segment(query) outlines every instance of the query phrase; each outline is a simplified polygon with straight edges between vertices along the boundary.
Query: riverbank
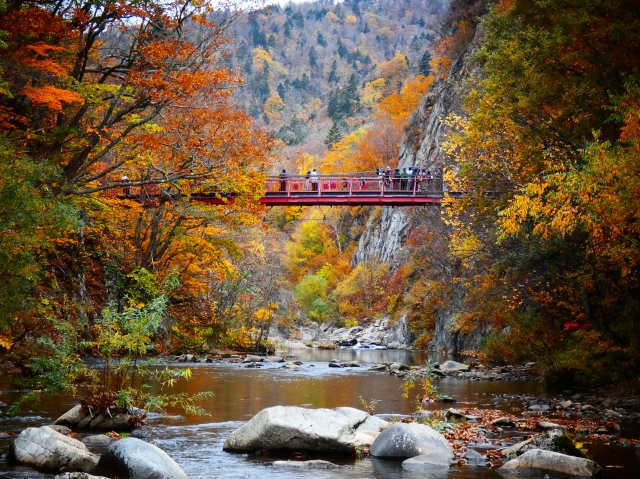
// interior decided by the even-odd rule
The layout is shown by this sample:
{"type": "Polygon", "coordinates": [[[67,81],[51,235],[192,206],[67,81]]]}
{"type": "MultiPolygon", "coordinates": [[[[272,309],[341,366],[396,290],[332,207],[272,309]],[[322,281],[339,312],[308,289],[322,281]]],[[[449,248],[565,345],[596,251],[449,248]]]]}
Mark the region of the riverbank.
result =
{"type": "MultiPolygon", "coordinates": [[[[285,361],[302,363],[295,369],[281,368],[285,363],[259,363],[260,367],[250,368],[236,357],[209,362],[174,362],[174,366],[190,366],[193,377],[180,385],[180,391],[189,394],[207,390],[213,391],[216,396],[202,404],[209,417],[182,416],[173,410],[170,417],[150,416],[148,427],[143,431],[145,440],[152,442],[173,457],[192,479],[258,477],[269,479],[301,479],[308,471],[277,470],[272,463],[283,458],[276,455],[233,455],[222,452],[223,443],[232,432],[266,407],[278,405],[313,408],[362,407],[357,397],[378,400],[374,413],[387,420],[398,421],[404,418],[416,418],[416,401],[403,398],[400,389],[403,379],[388,372],[371,371],[372,366],[384,364],[403,364],[413,370],[421,368],[429,356],[418,351],[355,349],[320,350],[306,347],[282,353],[285,361]],[[358,361],[361,367],[331,367],[331,358],[343,363],[358,361]]],[[[460,460],[469,448],[483,455],[482,464],[469,463],[443,474],[443,479],[497,479],[496,466],[486,468],[486,463],[498,459],[486,455],[490,451],[506,447],[543,432],[537,428],[537,422],[551,422],[566,426],[572,435],[577,433],[594,459],[605,468],[607,479],[634,479],[630,471],[640,468],[635,443],[626,440],[640,438],[640,427],[632,397],[624,395],[614,397],[599,391],[558,389],[535,380],[473,380],[460,375],[461,371],[435,380],[436,387],[458,400],[455,404],[425,402],[421,405],[425,421],[434,419],[461,424],[455,430],[445,431],[460,460]],[[596,432],[610,421],[604,414],[606,399],[618,399],[617,404],[608,403],[609,409],[619,412],[624,416],[616,421],[621,431],[596,432]],[[516,427],[510,428],[491,424],[497,415],[514,418],[516,427]],[[452,408],[477,419],[446,417],[446,412],[452,408]],[[565,410],[556,407],[566,400],[572,400],[572,407],[565,410]],[[549,406],[544,414],[530,406],[549,406]],[[598,411],[581,410],[585,404],[593,405],[598,411]],[[621,469],[606,467],[624,465],[621,469]],[[598,433],[597,442],[591,435],[598,433]],[[577,393],[584,396],[572,399],[577,393]]],[[[401,464],[370,458],[361,460],[320,457],[305,453],[299,459],[326,459],[351,468],[327,471],[314,471],[314,479],[350,479],[358,477],[410,479],[415,476],[403,470],[401,464]]],[[[2,418],[1,430],[18,434],[25,428],[50,423],[73,406],[76,400],[69,395],[44,396],[39,407],[18,418],[2,418]]],[[[12,478],[28,477],[7,463],[0,460],[0,473],[12,478]]],[[[9,404],[21,392],[12,390],[3,382],[0,400],[9,404]]],[[[0,438],[0,448],[6,450],[10,437],[0,438]]]]}

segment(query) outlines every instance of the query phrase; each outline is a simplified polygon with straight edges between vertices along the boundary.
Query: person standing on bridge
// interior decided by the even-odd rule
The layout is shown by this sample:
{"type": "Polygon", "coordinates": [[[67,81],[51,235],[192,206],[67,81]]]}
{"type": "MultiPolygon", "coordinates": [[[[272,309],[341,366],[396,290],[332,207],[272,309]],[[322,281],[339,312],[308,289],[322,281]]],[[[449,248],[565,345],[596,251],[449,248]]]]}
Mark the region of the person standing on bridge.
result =
{"type": "Polygon", "coordinates": [[[279,176],[280,180],[280,186],[279,190],[280,192],[284,192],[286,191],[286,187],[287,181],[288,176],[285,169],[284,168],[279,176]]]}
{"type": "Polygon", "coordinates": [[[315,168],[311,173],[311,179],[312,187],[312,191],[317,192],[318,190],[318,173],[315,168]]]}
{"type": "Polygon", "coordinates": [[[304,181],[304,191],[306,192],[310,190],[310,185],[311,171],[307,171],[304,181]]]}
{"type": "Polygon", "coordinates": [[[408,184],[408,176],[407,169],[405,168],[403,168],[401,175],[402,179],[401,180],[401,189],[403,190],[407,190],[408,184]]]}
{"type": "Polygon", "coordinates": [[[132,189],[130,185],[130,180],[126,174],[122,176],[121,181],[124,184],[129,186],[123,186],[123,194],[126,196],[130,196],[132,193],[132,189]]]}

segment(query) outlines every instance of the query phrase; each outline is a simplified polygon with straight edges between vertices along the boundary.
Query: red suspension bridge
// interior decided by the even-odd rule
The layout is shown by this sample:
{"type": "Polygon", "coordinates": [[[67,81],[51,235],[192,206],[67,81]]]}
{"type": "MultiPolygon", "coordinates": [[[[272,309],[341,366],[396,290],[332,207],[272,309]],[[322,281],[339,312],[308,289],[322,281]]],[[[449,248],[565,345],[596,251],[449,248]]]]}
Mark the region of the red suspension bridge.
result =
{"type": "MultiPolygon", "coordinates": [[[[290,175],[286,176],[271,176],[266,179],[265,194],[259,201],[267,206],[311,206],[320,205],[337,206],[341,205],[352,206],[404,206],[440,204],[444,195],[442,178],[422,175],[404,176],[351,176],[321,175],[315,176],[290,175]]],[[[171,192],[164,192],[158,185],[127,186],[106,190],[110,196],[127,198],[150,202],[164,194],[171,196],[171,192]]],[[[235,195],[224,192],[201,192],[195,186],[189,192],[191,200],[212,204],[223,204],[234,201],[235,195]]]]}

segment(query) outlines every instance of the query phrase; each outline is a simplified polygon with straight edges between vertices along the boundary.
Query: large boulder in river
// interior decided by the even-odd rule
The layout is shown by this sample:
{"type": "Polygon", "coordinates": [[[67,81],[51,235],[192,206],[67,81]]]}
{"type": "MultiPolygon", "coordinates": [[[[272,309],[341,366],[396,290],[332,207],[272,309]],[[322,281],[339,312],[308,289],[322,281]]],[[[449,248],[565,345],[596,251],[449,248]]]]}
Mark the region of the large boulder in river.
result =
{"type": "Polygon", "coordinates": [[[553,429],[533,437],[527,440],[517,443],[502,450],[502,456],[508,460],[514,459],[529,450],[538,449],[555,452],[577,457],[584,457],[583,452],[575,446],[570,437],[565,434],[563,430],[553,429]]]}
{"type": "Polygon", "coordinates": [[[530,474],[538,471],[569,476],[592,477],[598,477],[602,474],[602,470],[598,464],[588,459],[575,457],[555,452],[538,449],[531,449],[515,459],[509,461],[498,469],[499,472],[513,474],[530,474]]]}
{"type": "Polygon", "coordinates": [[[373,457],[396,459],[406,459],[422,455],[429,455],[435,457],[441,457],[448,461],[453,460],[454,456],[453,450],[446,439],[440,434],[431,428],[425,425],[413,423],[395,423],[388,427],[379,435],[371,446],[370,453],[373,457]]]}
{"type": "Polygon", "coordinates": [[[229,436],[224,445],[223,450],[231,452],[250,452],[263,449],[272,450],[286,450],[349,453],[353,452],[356,438],[354,428],[366,419],[342,408],[341,412],[329,409],[308,409],[297,407],[276,406],[263,410],[229,436]]]}
{"type": "Polygon", "coordinates": [[[45,426],[38,428],[26,428],[13,443],[11,449],[11,457],[20,463],[38,469],[57,472],[68,471],[77,471],[88,472],[92,471],[98,462],[98,457],[92,454],[82,442],[61,434],[49,427],[45,426]]]}
{"type": "Polygon", "coordinates": [[[125,438],[111,444],[101,456],[95,472],[120,479],[188,479],[187,475],[176,462],[158,447],[135,438],[125,438]]]}
{"type": "Polygon", "coordinates": [[[463,363],[460,363],[455,361],[449,360],[439,365],[439,370],[443,372],[462,372],[470,370],[470,366],[463,363]]]}
{"type": "MultiPolygon", "coordinates": [[[[82,405],[77,405],[58,418],[53,425],[61,425],[73,428],[113,431],[130,431],[131,427],[129,423],[129,419],[130,415],[121,413],[112,416],[88,412],[82,405]]],[[[145,412],[140,410],[141,415],[145,412]]]]}

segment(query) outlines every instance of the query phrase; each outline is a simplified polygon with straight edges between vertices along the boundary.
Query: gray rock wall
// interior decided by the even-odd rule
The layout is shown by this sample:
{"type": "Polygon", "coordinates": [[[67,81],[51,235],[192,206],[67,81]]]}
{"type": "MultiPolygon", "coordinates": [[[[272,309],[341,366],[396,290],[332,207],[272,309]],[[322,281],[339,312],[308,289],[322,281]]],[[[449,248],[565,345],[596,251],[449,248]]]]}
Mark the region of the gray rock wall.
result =
{"type": "MultiPolygon", "coordinates": [[[[441,146],[446,134],[449,130],[443,119],[452,113],[462,114],[463,98],[469,88],[468,79],[470,75],[469,65],[465,61],[467,57],[465,51],[452,66],[448,78],[444,81],[437,81],[432,87],[410,119],[400,149],[399,168],[414,166],[430,170],[434,174],[440,175],[448,160],[441,146]]],[[[389,264],[393,268],[399,266],[407,256],[403,248],[412,226],[412,208],[384,207],[382,211],[371,216],[360,239],[358,247],[353,256],[353,264],[376,259],[389,264]]],[[[436,326],[435,337],[431,344],[432,348],[438,351],[447,351],[454,354],[460,351],[477,346],[482,336],[482,331],[463,338],[455,329],[454,322],[460,301],[459,297],[441,313],[436,326]]],[[[424,208],[439,208],[436,206],[427,206],[424,208]]]]}

